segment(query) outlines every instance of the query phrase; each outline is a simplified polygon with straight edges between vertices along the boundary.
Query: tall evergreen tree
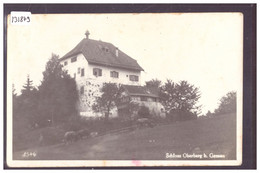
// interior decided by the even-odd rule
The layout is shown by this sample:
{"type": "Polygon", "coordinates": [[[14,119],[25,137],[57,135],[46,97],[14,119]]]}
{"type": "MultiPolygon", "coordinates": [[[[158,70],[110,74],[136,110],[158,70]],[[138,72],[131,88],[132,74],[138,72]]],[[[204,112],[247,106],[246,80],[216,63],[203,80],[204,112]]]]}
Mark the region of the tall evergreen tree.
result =
{"type": "Polygon", "coordinates": [[[46,63],[45,70],[43,73],[43,79],[39,88],[39,102],[38,109],[40,113],[38,119],[43,125],[49,122],[53,125],[60,122],[66,121],[73,115],[77,115],[77,105],[79,97],[75,80],[68,75],[67,72],[62,70],[62,66],[59,61],[59,57],[53,53],[52,56],[48,62],[46,63]]]}
{"type": "Polygon", "coordinates": [[[24,126],[31,127],[33,127],[35,123],[35,117],[37,113],[37,109],[38,101],[37,96],[38,92],[36,88],[33,86],[33,82],[30,78],[28,74],[27,77],[27,78],[22,90],[21,91],[21,95],[17,96],[13,85],[13,118],[18,122],[24,122],[24,126]]]}
{"type": "Polygon", "coordinates": [[[27,96],[30,94],[30,90],[31,91],[35,88],[33,86],[33,82],[34,81],[30,80],[30,76],[28,75],[27,74],[27,79],[25,84],[23,85],[23,89],[21,90],[22,94],[22,95],[27,96]]]}

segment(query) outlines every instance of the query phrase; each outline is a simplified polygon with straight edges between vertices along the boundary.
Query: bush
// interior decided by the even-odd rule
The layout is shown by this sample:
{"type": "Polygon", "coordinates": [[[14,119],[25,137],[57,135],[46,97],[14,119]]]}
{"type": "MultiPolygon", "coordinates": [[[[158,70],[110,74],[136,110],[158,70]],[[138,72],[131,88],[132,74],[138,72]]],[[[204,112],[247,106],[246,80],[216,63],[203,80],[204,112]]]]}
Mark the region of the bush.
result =
{"type": "Polygon", "coordinates": [[[236,113],[236,102],[237,98],[236,93],[235,91],[230,91],[232,92],[229,92],[224,96],[220,99],[220,102],[218,107],[214,112],[215,115],[219,115],[232,113],[236,113]]]}
{"type": "Polygon", "coordinates": [[[148,108],[145,106],[141,106],[138,112],[139,119],[140,118],[150,118],[151,117],[150,113],[149,108],[148,108]]]}
{"type": "Polygon", "coordinates": [[[166,119],[170,120],[171,121],[183,121],[187,120],[196,119],[197,117],[197,115],[192,113],[188,111],[178,110],[171,110],[169,114],[166,115],[166,119]]]}
{"type": "Polygon", "coordinates": [[[25,150],[26,149],[33,148],[39,146],[44,146],[57,144],[62,142],[62,140],[66,131],[63,128],[59,127],[43,127],[45,128],[41,128],[24,131],[18,133],[18,132],[15,133],[13,139],[13,151],[25,150]]]}

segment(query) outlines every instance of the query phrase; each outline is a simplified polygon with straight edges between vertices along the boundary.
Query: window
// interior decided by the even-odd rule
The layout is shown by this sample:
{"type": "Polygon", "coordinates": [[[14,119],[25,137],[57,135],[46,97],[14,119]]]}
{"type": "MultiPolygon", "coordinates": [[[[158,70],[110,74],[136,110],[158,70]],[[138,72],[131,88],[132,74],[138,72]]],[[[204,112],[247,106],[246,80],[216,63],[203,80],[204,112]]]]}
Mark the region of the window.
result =
{"type": "Polygon", "coordinates": [[[71,63],[78,61],[77,60],[77,56],[76,56],[72,58],[71,59],[71,63]]]}
{"type": "Polygon", "coordinates": [[[84,68],[82,68],[81,71],[81,76],[84,76],[84,68]]]}
{"type": "Polygon", "coordinates": [[[84,86],[81,86],[80,90],[80,94],[84,94],[84,86]]]}
{"type": "Polygon", "coordinates": [[[93,75],[97,77],[100,76],[102,76],[102,69],[97,68],[93,68],[93,75]]]}
{"type": "Polygon", "coordinates": [[[74,79],[76,79],[76,73],[74,73],[74,79]]]}
{"type": "Polygon", "coordinates": [[[119,73],[115,71],[110,71],[110,77],[117,78],[119,77],[119,73]]]}
{"type": "Polygon", "coordinates": [[[102,51],[109,52],[109,48],[107,47],[102,47],[102,49],[101,47],[102,51]]]}
{"type": "Polygon", "coordinates": [[[65,67],[68,63],[66,60],[64,63],[64,65],[65,67]]]}
{"type": "Polygon", "coordinates": [[[133,75],[129,75],[129,80],[132,81],[139,81],[139,76],[133,75]]]}
{"type": "Polygon", "coordinates": [[[79,67],[77,73],[80,74],[81,70],[79,67]]]}

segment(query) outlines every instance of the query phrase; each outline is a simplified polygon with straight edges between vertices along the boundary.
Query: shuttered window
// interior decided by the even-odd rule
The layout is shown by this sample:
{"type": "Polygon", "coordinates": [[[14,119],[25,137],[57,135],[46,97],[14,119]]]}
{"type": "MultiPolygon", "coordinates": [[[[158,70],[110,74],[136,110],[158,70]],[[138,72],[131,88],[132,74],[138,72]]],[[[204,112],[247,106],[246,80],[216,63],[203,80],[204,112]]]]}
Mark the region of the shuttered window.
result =
{"type": "Polygon", "coordinates": [[[129,75],[129,80],[132,81],[139,81],[139,76],[133,75],[129,75]]]}
{"type": "Polygon", "coordinates": [[[114,78],[119,78],[119,73],[115,71],[110,71],[110,76],[114,78]]]}
{"type": "Polygon", "coordinates": [[[97,68],[93,68],[93,75],[97,77],[100,76],[102,76],[102,69],[97,68]]]}
{"type": "Polygon", "coordinates": [[[81,71],[81,76],[84,76],[84,68],[82,68],[81,71]]]}

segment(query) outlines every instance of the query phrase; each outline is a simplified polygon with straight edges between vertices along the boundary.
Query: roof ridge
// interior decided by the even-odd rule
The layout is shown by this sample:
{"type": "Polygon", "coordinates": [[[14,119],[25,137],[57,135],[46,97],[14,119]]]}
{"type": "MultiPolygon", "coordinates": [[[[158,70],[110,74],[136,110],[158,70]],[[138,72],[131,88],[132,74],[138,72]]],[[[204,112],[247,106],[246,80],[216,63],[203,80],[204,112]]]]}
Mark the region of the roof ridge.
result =
{"type": "Polygon", "coordinates": [[[143,68],[138,64],[136,60],[132,58],[125,53],[123,51],[119,50],[119,55],[116,55],[116,49],[118,48],[111,43],[98,40],[84,38],[70,51],[62,57],[59,59],[62,60],[66,59],[81,53],[82,53],[86,59],[89,63],[94,63],[102,65],[107,65],[119,68],[136,70],[141,71],[143,71],[143,68]],[[106,48],[104,52],[104,50],[100,49],[100,46],[105,47],[107,46],[108,50],[108,52],[106,48]]]}

